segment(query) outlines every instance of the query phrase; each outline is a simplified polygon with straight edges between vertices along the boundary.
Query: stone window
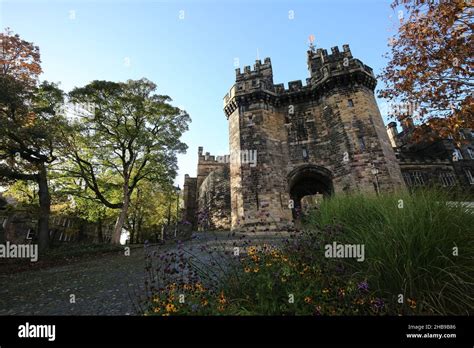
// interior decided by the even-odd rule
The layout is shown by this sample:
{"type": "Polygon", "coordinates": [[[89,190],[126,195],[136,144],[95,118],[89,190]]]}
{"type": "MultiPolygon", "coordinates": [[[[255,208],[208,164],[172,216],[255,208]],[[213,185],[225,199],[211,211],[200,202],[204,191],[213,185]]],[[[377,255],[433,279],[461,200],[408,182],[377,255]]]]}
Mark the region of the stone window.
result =
{"type": "Polygon", "coordinates": [[[441,183],[443,187],[455,186],[456,184],[456,180],[455,175],[451,172],[443,172],[439,174],[439,178],[441,183]]]}
{"type": "Polygon", "coordinates": [[[410,187],[423,186],[425,185],[425,179],[423,173],[419,171],[414,171],[410,172],[403,172],[402,174],[406,185],[410,187]]]}
{"type": "Polygon", "coordinates": [[[421,186],[425,185],[425,182],[423,173],[419,171],[414,171],[413,173],[412,171],[413,183],[414,181],[414,186],[421,186]]]}
{"type": "Polygon", "coordinates": [[[297,127],[296,131],[297,139],[300,140],[307,140],[308,135],[307,132],[305,125],[304,119],[303,118],[299,118],[297,121],[297,127]]]}
{"type": "Polygon", "coordinates": [[[352,99],[348,99],[348,106],[350,107],[354,107],[354,104],[352,99]]]}
{"type": "Polygon", "coordinates": [[[362,152],[366,150],[366,146],[365,143],[364,138],[363,136],[359,136],[358,139],[359,143],[359,147],[362,152]]]}
{"type": "Polygon", "coordinates": [[[468,182],[472,185],[474,185],[474,177],[470,169],[466,168],[465,167],[464,171],[468,180],[468,182]]]}
{"type": "Polygon", "coordinates": [[[402,175],[406,185],[410,187],[414,185],[413,184],[412,182],[410,173],[404,172],[403,171],[402,175]]]}
{"type": "Polygon", "coordinates": [[[474,150],[471,148],[467,148],[467,152],[468,152],[470,158],[473,159],[474,159],[474,150]]]}
{"type": "Polygon", "coordinates": [[[307,160],[309,156],[306,147],[303,147],[302,150],[302,155],[304,160],[307,160]]]}

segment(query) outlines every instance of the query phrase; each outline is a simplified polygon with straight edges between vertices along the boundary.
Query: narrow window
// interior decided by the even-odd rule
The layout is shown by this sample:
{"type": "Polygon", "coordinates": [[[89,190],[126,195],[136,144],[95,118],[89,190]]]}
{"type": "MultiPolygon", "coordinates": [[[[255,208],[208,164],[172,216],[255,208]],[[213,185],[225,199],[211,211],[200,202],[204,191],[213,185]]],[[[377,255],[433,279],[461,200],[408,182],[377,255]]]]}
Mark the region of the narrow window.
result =
{"type": "Polygon", "coordinates": [[[422,173],[418,171],[414,171],[412,174],[413,182],[414,182],[414,186],[422,186],[426,183],[425,182],[424,178],[423,173],[422,173]]]}
{"type": "Polygon", "coordinates": [[[302,150],[303,159],[307,160],[309,156],[308,157],[308,152],[306,148],[304,146],[302,150]]]}
{"type": "Polygon", "coordinates": [[[474,177],[470,170],[470,169],[465,168],[467,169],[464,169],[465,173],[469,183],[472,185],[474,185],[474,177]]]}
{"type": "Polygon", "coordinates": [[[403,178],[407,186],[409,187],[413,186],[412,178],[410,174],[411,173],[405,172],[402,173],[403,177],[403,178]]]}
{"type": "Polygon", "coordinates": [[[365,141],[364,140],[363,136],[361,136],[358,138],[359,142],[359,147],[361,151],[365,151],[366,149],[365,141]]]}
{"type": "Polygon", "coordinates": [[[474,150],[470,148],[467,148],[467,152],[468,152],[470,158],[473,159],[474,159],[474,150]]]}
{"type": "Polygon", "coordinates": [[[456,180],[454,174],[450,172],[444,172],[439,174],[440,180],[443,187],[446,187],[453,186],[456,184],[456,180]]]}
{"type": "Polygon", "coordinates": [[[352,99],[348,99],[348,106],[350,107],[354,107],[354,104],[352,99]]]}

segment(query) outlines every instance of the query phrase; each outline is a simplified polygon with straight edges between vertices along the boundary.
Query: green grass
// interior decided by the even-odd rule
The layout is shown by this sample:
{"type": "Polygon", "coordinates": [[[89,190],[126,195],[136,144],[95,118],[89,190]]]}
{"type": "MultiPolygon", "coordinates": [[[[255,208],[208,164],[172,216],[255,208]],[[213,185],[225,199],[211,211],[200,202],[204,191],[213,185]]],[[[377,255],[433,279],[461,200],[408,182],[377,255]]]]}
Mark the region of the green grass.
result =
{"type": "Polygon", "coordinates": [[[379,295],[392,301],[396,301],[400,293],[406,298],[416,299],[420,312],[439,314],[465,314],[472,313],[474,305],[474,211],[469,211],[462,207],[444,204],[449,199],[443,193],[435,191],[420,191],[415,194],[401,193],[397,194],[336,196],[321,203],[320,210],[312,213],[307,219],[306,224],[307,228],[320,230],[329,225],[338,224],[342,226],[343,232],[338,242],[365,244],[365,262],[346,262],[356,277],[367,279],[370,285],[376,288],[379,295]],[[458,247],[458,256],[453,255],[454,247],[458,247]]]}

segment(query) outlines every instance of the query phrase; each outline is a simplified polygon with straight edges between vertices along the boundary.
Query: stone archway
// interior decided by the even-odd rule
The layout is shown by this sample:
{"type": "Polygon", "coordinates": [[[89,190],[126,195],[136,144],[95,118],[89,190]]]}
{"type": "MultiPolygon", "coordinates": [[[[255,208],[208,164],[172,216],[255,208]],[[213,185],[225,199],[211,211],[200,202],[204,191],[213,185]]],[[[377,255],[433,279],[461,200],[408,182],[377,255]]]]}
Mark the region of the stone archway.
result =
{"type": "Polygon", "coordinates": [[[288,186],[290,197],[294,203],[294,207],[292,210],[293,218],[297,218],[297,211],[301,211],[301,201],[303,197],[320,194],[325,198],[333,194],[332,173],[326,168],[314,165],[305,165],[294,169],[288,175],[288,186]]]}

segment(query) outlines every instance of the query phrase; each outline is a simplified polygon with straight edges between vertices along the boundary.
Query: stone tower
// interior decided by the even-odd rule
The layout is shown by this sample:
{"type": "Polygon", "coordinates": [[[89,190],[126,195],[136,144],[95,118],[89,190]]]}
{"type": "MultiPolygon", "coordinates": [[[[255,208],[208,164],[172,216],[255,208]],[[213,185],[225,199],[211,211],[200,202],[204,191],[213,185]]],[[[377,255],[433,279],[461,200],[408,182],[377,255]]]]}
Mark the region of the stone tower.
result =
{"type": "Polygon", "coordinates": [[[310,75],[305,85],[300,81],[289,82],[287,90],[283,84],[274,84],[270,58],[266,58],[263,64],[258,59],[253,68],[246,66],[243,72],[236,68],[236,81],[224,99],[224,110],[229,122],[230,162],[231,212],[231,228],[250,227],[263,230],[284,228],[290,224],[297,213],[304,196],[319,194],[326,196],[342,192],[359,191],[378,192],[395,190],[404,186],[399,166],[392,148],[374,96],[376,79],[371,68],[352,56],[348,45],[344,45],[341,53],[337,47],[333,47],[329,55],[325,49],[309,49],[307,62],[310,75]],[[256,164],[246,160],[245,153],[256,152],[256,164]]]}

